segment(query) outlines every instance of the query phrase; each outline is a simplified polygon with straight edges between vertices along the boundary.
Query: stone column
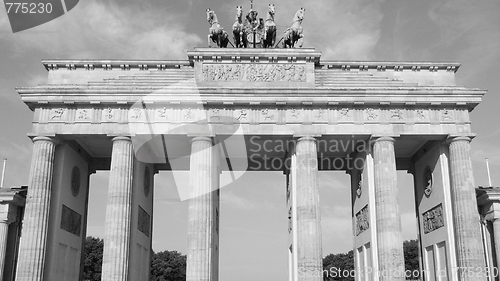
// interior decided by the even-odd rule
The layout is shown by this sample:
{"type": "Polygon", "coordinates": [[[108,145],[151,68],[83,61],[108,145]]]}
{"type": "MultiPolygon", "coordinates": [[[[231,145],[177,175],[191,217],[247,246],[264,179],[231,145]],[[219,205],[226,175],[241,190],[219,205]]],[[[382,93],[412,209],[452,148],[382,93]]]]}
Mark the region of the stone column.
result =
{"type": "Polygon", "coordinates": [[[451,192],[453,211],[453,215],[457,253],[457,266],[466,270],[462,272],[458,272],[461,280],[486,280],[475,276],[468,276],[467,270],[477,272],[484,272],[485,266],[484,251],[481,240],[481,236],[479,224],[479,217],[477,213],[477,207],[471,159],[470,158],[470,143],[471,139],[467,137],[454,137],[449,140],[450,171],[451,179],[451,192]]]}
{"type": "Polygon", "coordinates": [[[6,254],[8,237],[8,232],[10,221],[6,218],[2,218],[0,221],[0,280],[2,280],[4,267],[5,263],[6,254]]]}
{"type": "Polygon", "coordinates": [[[50,204],[55,150],[57,143],[56,138],[46,137],[36,137],[33,139],[34,145],[33,155],[32,157],[28,191],[24,219],[21,242],[20,246],[16,280],[21,281],[42,281],[45,259],[50,204]]]}
{"type": "Polygon", "coordinates": [[[375,191],[375,207],[378,256],[380,281],[386,281],[405,280],[404,273],[404,261],[402,231],[399,207],[398,204],[398,194],[396,164],[394,145],[394,139],[390,137],[381,137],[376,140],[373,147],[374,163],[375,191]]]}
{"type": "Polygon", "coordinates": [[[214,265],[214,243],[213,236],[215,231],[214,204],[214,195],[215,185],[214,177],[218,175],[217,167],[214,164],[212,142],[211,138],[207,137],[195,137],[192,141],[192,148],[190,158],[190,178],[189,183],[190,195],[188,211],[188,248],[186,281],[216,281],[214,277],[218,274],[213,270],[218,270],[214,265]]]}
{"type": "Polygon", "coordinates": [[[110,170],[108,195],[106,213],[102,273],[102,281],[128,281],[128,268],[130,244],[131,227],[132,193],[133,161],[134,157],[133,146],[130,137],[116,137],[112,139],[113,143],[111,165],[110,170]]]}
{"type": "Polygon", "coordinates": [[[497,218],[492,220],[493,230],[494,245],[496,254],[497,267],[500,267],[498,266],[500,263],[500,219],[497,218]]]}
{"type": "Polygon", "coordinates": [[[322,273],[322,248],[321,225],[319,199],[318,165],[317,156],[317,146],[315,138],[311,137],[303,137],[298,140],[296,147],[297,175],[297,197],[297,241],[298,263],[298,274],[299,280],[316,281],[323,280],[322,273]]]}

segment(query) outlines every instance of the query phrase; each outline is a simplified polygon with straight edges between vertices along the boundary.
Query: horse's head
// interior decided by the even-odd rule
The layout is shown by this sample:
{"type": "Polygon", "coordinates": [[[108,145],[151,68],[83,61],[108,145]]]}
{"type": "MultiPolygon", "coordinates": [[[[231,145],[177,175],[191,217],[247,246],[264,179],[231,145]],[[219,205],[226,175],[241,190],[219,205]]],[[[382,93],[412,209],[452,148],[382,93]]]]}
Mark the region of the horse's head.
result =
{"type": "Polygon", "coordinates": [[[304,8],[300,8],[296,13],[294,19],[294,21],[297,21],[302,22],[302,21],[304,18],[305,9],[304,8]]]}
{"type": "Polygon", "coordinates": [[[242,6],[236,6],[236,20],[237,20],[241,19],[242,15],[242,6]]]}
{"type": "Polygon", "coordinates": [[[273,4],[269,4],[269,6],[268,13],[272,16],[276,15],[275,14],[275,5],[273,4]]]}
{"type": "Polygon", "coordinates": [[[216,18],[215,12],[209,8],[207,10],[207,22],[208,20],[209,24],[212,24],[213,23],[215,18],[216,18]]]}

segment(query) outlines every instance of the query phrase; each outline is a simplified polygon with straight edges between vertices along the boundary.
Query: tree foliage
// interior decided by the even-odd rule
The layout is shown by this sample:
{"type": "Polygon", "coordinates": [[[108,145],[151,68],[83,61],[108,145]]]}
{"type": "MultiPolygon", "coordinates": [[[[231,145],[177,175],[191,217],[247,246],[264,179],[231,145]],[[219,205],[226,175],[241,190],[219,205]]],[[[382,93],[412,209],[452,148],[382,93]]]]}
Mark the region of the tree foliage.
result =
{"type": "Polygon", "coordinates": [[[85,242],[84,265],[83,280],[90,281],[100,281],[101,279],[102,266],[103,250],[104,243],[102,239],[98,238],[91,237],[87,237],[85,242]]]}
{"type": "MultiPolygon", "coordinates": [[[[176,251],[163,251],[158,253],[152,252],[151,269],[151,276],[150,280],[155,281],[186,281],[186,256],[176,251]]],[[[103,254],[103,249],[104,243],[103,239],[91,237],[87,237],[85,245],[83,281],[100,281],[101,279],[103,254]]]]}
{"type": "MultiPolygon", "coordinates": [[[[354,280],[354,274],[352,274],[354,267],[354,261],[353,252],[352,250],[347,253],[335,254],[327,255],[323,260],[323,271],[324,281],[338,281],[336,280],[349,281],[354,280]]],[[[418,240],[410,240],[408,241],[404,241],[403,245],[405,268],[405,270],[408,270],[412,272],[419,270],[419,259],[418,240]]]]}
{"type": "Polygon", "coordinates": [[[354,271],[354,261],[353,252],[352,250],[347,253],[333,254],[327,255],[323,260],[323,276],[325,281],[334,281],[341,280],[350,281],[354,281],[353,274],[349,274],[354,271]]]}
{"type": "Polygon", "coordinates": [[[151,281],[186,281],[186,256],[176,251],[161,251],[163,252],[154,253],[152,254],[151,273],[151,281]]]}

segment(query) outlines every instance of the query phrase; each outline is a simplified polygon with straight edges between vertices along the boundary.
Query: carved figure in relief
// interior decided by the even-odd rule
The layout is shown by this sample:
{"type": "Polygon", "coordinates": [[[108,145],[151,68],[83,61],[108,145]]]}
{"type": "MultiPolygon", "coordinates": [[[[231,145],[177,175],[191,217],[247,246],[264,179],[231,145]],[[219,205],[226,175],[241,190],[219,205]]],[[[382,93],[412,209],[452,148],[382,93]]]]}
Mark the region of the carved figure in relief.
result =
{"type": "Polygon", "coordinates": [[[264,117],[264,120],[272,120],[274,117],[274,115],[269,113],[269,110],[267,109],[263,109],[261,112],[264,117]]]}
{"type": "Polygon", "coordinates": [[[166,107],[161,108],[157,109],[158,115],[161,118],[167,118],[167,112],[166,114],[167,110],[166,107]]]}
{"type": "Polygon", "coordinates": [[[139,119],[141,116],[141,109],[137,108],[135,108],[134,107],[133,112],[131,116],[131,118],[135,119],[139,119]]]}
{"type": "Polygon", "coordinates": [[[240,112],[239,117],[236,119],[240,121],[244,119],[247,119],[247,111],[245,109],[241,109],[240,112]]]}
{"type": "Polygon", "coordinates": [[[220,114],[219,109],[212,109],[211,111],[212,113],[211,118],[216,118],[214,119],[220,120],[220,114]]]}
{"type": "Polygon", "coordinates": [[[303,36],[304,38],[303,29],[301,25],[301,24],[304,18],[305,9],[304,8],[300,8],[296,13],[293,19],[291,27],[286,30],[283,39],[283,48],[295,48],[297,43],[298,47],[302,47],[303,43],[303,36]]]}
{"type": "Polygon", "coordinates": [[[425,120],[425,115],[424,110],[418,110],[416,111],[417,115],[417,118],[420,120],[425,120]]]}
{"type": "Polygon", "coordinates": [[[247,48],[248,43],[247,36],[247,32],[245,27],[243,23],[242,14],[243,14],[242,10],[242,6],[236,6],[236,21],[233,25],[233,32],[234,46],[237,48],[247,48]]]}
{"type": "Polygon", "coordinates": [[[184,119],[190,120],[194,118],[194,114],[192,112],[190,108],[188,108],[188,110],[184,117],[186,118],[184,119]]]}
{"type": "Polygon", "coordinates": [[[51,118],[52,120],[55,119],[61,119],[63,114],[64,114],[65,110],[64,108],[57,108],[59,109],[55,109],[51,118]]]}
{"type": "Polygon", "coordinates": [[[317,115],[314,117],[318,120],[323,119],[324,121],[323,113],[324,115],[324,110],[320,108],[318,111],[317,115]]]}
{"type": "Polygon", "coordinates": [[[107,108],[105,111],[105,117],[108,119],[112,119],[116,116],[115,115],[112,108],[107,108]]]}
{"type": "Polygon", "coordinates": [[[350,115],[349,110],[348,108],[342,108],[340,112],[341,116],[341,119],[345,119],[343,118],[347,119],[351,116],[348,115],[350,115]]]}
{"type": "Polygon", "coordinates": [[[395,110],[391,110],[391,119],[396,119],[400,120],[403,119],[403,112],[399,109],[393,109],[395,110]]]}
{"type": "Polygon", "coordinates": [[[263,48],[271,48],[274,46],[276,39],[276,25],[274,21],[275,12],[275,8],[274,4],[269,4],[267,18],[264,24],[263,43],[263,48]]]}
{"type": "Polygon", "coordinates": [[[367,110],[366,108],[367,120],[373,120],[377,118],[378,116],[375,110],[371,108],[368,108],[367,110]]]}
{"type": "Polygon", "coordinates": [[[83,110],[79,111],[78,119],[81,120],[87,120],[89,119],[88,114],[88,110],[86,109],[81,109],[83,110]]]}
{"type": "Polygon", "coordinates": [[[446,110],[443,110],[442,114],[442,118],[444,121],[448,121],[453,119],[451,115],[451,114],[450,110],[444,109],[446,110]]]}
{"type": "Polygon", "coordinates": [[[212,42],[216,43],[218,47],[222,48],[226,48],[229,42],[229,37],[226,31],[222,28],[218,22],[217,16],[216,15],[214,11],[209,8],[208,10],[207,8],[207,20],[210,25],[208,37],[208,46],[211,47],[211,42],[212,42]]]}

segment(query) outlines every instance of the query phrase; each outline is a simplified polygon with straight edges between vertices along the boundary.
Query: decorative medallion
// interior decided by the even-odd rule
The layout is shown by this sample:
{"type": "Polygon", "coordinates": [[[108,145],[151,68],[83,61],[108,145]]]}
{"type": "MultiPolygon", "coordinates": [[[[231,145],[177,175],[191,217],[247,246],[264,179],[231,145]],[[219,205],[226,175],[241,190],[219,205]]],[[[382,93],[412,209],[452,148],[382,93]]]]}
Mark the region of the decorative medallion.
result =
{"type": "Polygon", "coordinates": [[[146,197],[148,197],[150,190],[150,172],[149,167],[146,167],[144,177],[144,193],[146,197]]]}
{"type": "Polygon", "coordinates": [[[424,171],[423,177],[424,183],[424,193],[426,197],[429,197],[431,195],[433,187],[433,178],[431,168],[428,166],[427,166],[424,171]]]}
{"type": "Polygon", "coordinates": [[[75,166],[72,171],[71,178],[71,190],[74,197],[75,195],[75,197],[79,194],[81,181],[80,178],[80,171],[78,167],[76,166],[75,166]]]}

